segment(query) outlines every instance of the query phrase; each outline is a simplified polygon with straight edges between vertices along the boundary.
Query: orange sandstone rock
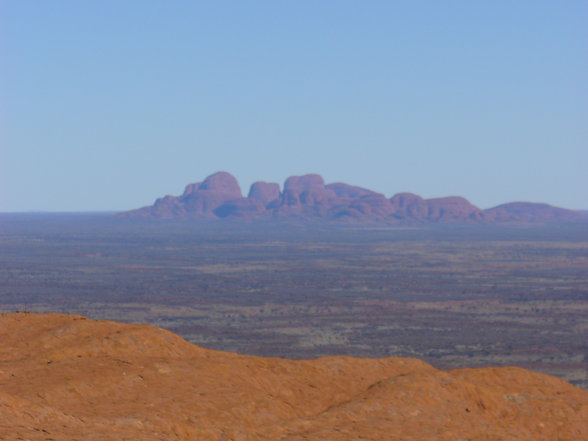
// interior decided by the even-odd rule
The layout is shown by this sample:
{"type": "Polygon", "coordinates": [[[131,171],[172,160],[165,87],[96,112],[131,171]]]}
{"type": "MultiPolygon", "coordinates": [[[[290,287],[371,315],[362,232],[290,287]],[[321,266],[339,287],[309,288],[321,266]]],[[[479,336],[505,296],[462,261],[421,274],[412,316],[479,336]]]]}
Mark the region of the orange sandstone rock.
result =
{"type": "Polygon", "coordinates": [[[575,441],[588,439],[588,393],[556,378],[516,368],[493,368],[440,371],[419,360],[398,358],[374,359],[332,357],[301,361],[245,356],[200,348],[167,331],[144,325],[132,325],[90,320],[79,316],[14,313],[0,315],[0,440],[222,440],[226,441],[285,440],[446,440],[575,441]]]}

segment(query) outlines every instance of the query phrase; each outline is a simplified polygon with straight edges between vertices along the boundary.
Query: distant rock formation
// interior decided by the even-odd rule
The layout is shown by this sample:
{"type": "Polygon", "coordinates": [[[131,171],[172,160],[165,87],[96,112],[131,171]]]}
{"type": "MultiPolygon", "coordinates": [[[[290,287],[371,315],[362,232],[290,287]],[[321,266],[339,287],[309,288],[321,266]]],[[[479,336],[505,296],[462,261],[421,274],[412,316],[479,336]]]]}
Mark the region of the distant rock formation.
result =
{"type": "Polygon", "coordinates": [[[554,207],[547,204],[540,203],[518,202],[503,204],[486,211],[488,216],[494,220],[499,221],[526,221],[530,222],[550,220],[551,221],[561,221],[574,220],[585,216],[583,213],[576,211],[554,207]]]}
{"type": "Polygon", "coordinates": [[[513,367],[464,369],[441,371],[417,359],[403,358],[361,359],[349,357],[328,357],[311,360],[264,358],[210,350],[190,344],[171,332],[149,326],[90,320],[80,316],[14,313],[0,316],[0,440],[41,440],[117,441],[121,440],[302,441],[396,440],[449,441],[465,440],[576,441],[588,439],[588,392],[554,377],[513,367]]]}
{"type": "Polygon", "coordinates": [[[167,219],[239,219],[244,220],[267,219],[290,219],[307,220],[403,223],[520,223],[588,220],[588,216],[584,213],[543,204],[524,202],[514,202],[487,209],[480,209],[462,197],[456,196],[426,199],[410,193],[399,193],[389,198],[377,192],[343,183],[325,184],[323,178],[316,174],[290,177],[286,180],[282,192],[278,183],[254,182],[249,191],[247,197],[243,197],[237,180],[227,172],[217,172],[201,182],[187,185],[182,195],[177,197],[168,195],[155,201],[153,205],[119,214],[120,217],[141,217],[167,219]]]}
{"type": "Polygon", "coordinates": [[[251,187],[248,195],[248,199],[258,201],[266,206],[280,198],[280,187],[278,183],[255,182],[251,187]]]}

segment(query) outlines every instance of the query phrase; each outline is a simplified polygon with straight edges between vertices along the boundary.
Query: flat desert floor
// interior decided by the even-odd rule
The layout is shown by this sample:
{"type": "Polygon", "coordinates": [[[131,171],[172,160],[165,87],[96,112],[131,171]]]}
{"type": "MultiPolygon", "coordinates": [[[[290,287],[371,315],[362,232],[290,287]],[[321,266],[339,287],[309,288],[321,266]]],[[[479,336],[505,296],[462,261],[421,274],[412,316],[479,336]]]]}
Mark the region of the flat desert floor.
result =
{"type": "Polygon", "coordinates": [[[331,355],[362,357],[417,357],[439,368],[490,366],[517,366],[555,375],[581,387],[588,388],[588,224],[485,227],[440,225],[395,227],[343,225],[199,223],[171,222],[142,222],[116,219],[110,215],[4,215],[0,216],[0,312],[22,311],[76,313],[93,318],[152,324],[170,330],[203,347],[245,354],[299,359],[331,355]]]}

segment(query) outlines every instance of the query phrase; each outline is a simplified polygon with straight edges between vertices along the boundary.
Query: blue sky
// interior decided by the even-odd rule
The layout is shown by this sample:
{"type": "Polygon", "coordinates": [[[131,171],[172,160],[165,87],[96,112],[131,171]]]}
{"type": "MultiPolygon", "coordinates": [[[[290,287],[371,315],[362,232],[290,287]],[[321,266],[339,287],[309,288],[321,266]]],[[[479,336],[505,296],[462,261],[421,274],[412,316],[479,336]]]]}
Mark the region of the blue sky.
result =
{"type": "Polygon", "coordinates": [[[0,211],[77,211],[122,210],[149,204],[163,194],[180,194],[185,186],[221,169],[236,175],[245,193],[255,179],[282,183],[290,174],[321,173],[327,182],[342,181],[380,191],[388,196],[406,190],[427,197],[461,195],[483,208],[515,200],[545,202],[570,208],[588,209],[588,2],[584,1],[268,1],[64,1],[0,0],[0,211]]]}

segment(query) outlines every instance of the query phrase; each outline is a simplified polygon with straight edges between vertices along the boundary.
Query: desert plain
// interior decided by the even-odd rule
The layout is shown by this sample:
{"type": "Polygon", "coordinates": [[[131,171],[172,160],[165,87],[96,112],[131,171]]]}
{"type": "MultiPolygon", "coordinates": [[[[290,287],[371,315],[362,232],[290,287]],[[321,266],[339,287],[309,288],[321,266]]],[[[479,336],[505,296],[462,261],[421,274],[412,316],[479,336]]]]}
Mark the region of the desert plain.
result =
{"type": "Polygon", "coordinates": [[[2,428],[4,439],[9,439],[91,439],[361,439],[547,439],[585,439],[586,389],[588,385],[588,227],[584,223],[491,226],[467,225],[369,225],[292,222],[254,223],[120,219],[110,214],[0,214],[0,309],[2,313],[2,428]],[[167,331],[142,326],[95,322],[91,319],[154,325],[167,331]]]}

